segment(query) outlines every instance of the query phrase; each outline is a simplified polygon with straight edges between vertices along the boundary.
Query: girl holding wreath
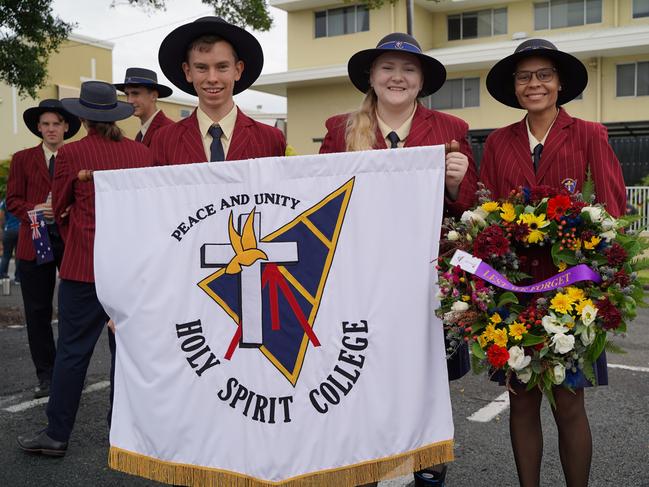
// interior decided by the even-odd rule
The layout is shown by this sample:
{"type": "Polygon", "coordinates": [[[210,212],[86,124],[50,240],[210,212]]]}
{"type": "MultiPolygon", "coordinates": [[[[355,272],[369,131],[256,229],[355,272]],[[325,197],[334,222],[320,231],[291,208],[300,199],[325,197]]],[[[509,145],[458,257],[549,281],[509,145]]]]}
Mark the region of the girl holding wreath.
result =
{"type": "MultiPolygon", "coordinates": [[[[598,202],[605,204],[608,213],[617,218],[625,211],[626,195],[620,164],[608,142],[607,131],[602,125],[571,117],[562,106],[575,98],[586,88],[588,77],[586,68],[576,57],[558,50],[552,43],[542,39],[530,39],[519,45],[513,54],[499,61],[487,75],[487,89],[495,99],[508,106],[525,110],[525,116],[521,121],[493,132],[487,139],[481,164],[480,179],[490,191],[492,199],[505,198],[516,188],[545,186],[570,192],[580,191],[590,170],[598,202]]],[[[592,454],[592,440],[584,403],[584,389],[592,384],[581,373],[553,389],[556,404],[553,413],[559,434],[559,451],[566,482],[568,487],[587,486],[592,454]]],[[[524,384],[514,379],[510,384],[510,435],[520,483],[524,487],[539,486],[543,442],[540,415],[542,392],[537,387],[527,391],[524,384]]],[[[529,268],[524,270],[537,282],[557,273],[547,248],[543,254],[530,252],[526,255],[529,268]]],[[[597,385],[608,384],[605,352],[601,354],[594,368],[597,385]]],[[[504,385],[503,376],[496,378],[504,385]]]]}

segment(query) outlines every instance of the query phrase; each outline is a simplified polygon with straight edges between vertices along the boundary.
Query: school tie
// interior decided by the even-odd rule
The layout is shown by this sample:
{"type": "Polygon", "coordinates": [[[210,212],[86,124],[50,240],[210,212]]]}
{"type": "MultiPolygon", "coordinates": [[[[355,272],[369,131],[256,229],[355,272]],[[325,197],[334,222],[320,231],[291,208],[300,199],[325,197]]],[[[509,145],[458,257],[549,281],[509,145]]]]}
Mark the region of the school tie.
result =
{"type": "Polygon", "coordinates": [[[136,133],[135,141],[138,142],[142,142],[143,136],[142,132],[140,131],[138,131],[137,135],[136,133]]]}
{"type": "Polygon", "coordinates": [[[534,170],[535,172],[538,170],[538,166],[540,162],[541,156],[543,149],[543,144],[539,143],[534,148],[532,153],[534,170]]]}
{"type": "Polygon", "coordinates": [[[208,133],[212,136],[213,140],[210,146],[210,161],[225,161],[224,149],[221,140],[221,135],[224,133],[220,126],[216,125],[212,125],[208,130],[208,133]]]}
{"type": "Polygon", "coordinates": [[[391,149],[398,148],[398,143],[400,139],[396,132],[392,131],[388,133],[387,137],[390,141],[391,145],[390,146],[391,149]]]}
{"type": "Polygon", "coordinates": [[[52,180],[54,175],[55,161],[55,155],[52,155],[49,160],[48,170],[49,170],[50,177],[52,180]]]}

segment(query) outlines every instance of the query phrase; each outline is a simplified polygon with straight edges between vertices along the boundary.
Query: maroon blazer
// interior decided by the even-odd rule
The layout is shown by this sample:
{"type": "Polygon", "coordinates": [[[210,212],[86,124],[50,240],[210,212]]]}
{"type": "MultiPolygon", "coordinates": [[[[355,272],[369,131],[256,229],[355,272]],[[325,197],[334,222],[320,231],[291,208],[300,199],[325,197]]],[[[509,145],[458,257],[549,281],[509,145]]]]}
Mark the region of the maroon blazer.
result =
{"type": "MultiPolygon", "coordinates": [[[[151,147],[156,165],[186,164],[190,163],[205,162],[206,158],[195,109],[191,116],[157,131],[153,139],[151,147]]],[[[256,121],[246,115],[239,109],[226,159],[228,161],[244,159],[285,155],[286,143],[283,133],[278,129],[256,121]]]]}
{"type": "Polygon", "coordinates": [[[90,169],[95,171],[152,166],[152,157],[148,148],[141,143],[125,138],[118,142],[106,140],[91,129],[87,136],[78,141],[67,144],[59,150],[55,168],[55,174],[52,191],[54,213],[65,242],[65,250],[59,276],[64,279],[86,282],[94,282],[94,268],[93,259],[95,228],[95,195],[93,182],[79,182],[77,178],[78,172],[83,169],[90,169]],[[62,214],[70,206],[69,215],[62,218],[62,214]]]}
{"type": "Polygon", "coordinates": [[[167,117],[161,109],[153,119],[146,132],[141,142],[148,147],[150,148],[154,133],[159,129],[165,126],[174,124],[174,121],[167,117]]]}
{"type": "Polygon", "coordinates": [[[34,209],[34,206],[45,202],[51,189],[51,181],[49,171],[46,163],[42,143],[35,147],[17,152],[12,157],[9,176],[7,183],[6,205],[8,211],[12,213],[21,221],[16,254],[17,259],[26,260],[35,260],[36,256],[30,234],[30,222],[27,212],[34,209]]]}
{"type": "Polygon", "coordinates": [[[481,162],[480,179],[492,193],[493,198],[504,198],[514,189],[523,186],[547,185],[557,188],[563,187],[573,179],[576,183],[576,190],[580,191],[585,180],[588,167],[590,167],[594,182],[597,201],[606,204],[607,210],[613,217],[625,214],[626,204],[626,190],[620,164],[608,142],[607,129],[600,124],[586,121],[572,117],[562,108],[547,137],[537,172],[534,172],[525,118],[519,122],[497,130],[490,134],[486,142],[481,162]]]}
{"type": "MultiPolygon", "coordinates": [[[[446,214],[459,215],[465,210],[473,206],[476,198],[475,194],[477,186],[477,172],[471,148],[467,140],[468,126],[466,122],[457,117],[444,113],[427,109],[421,105],[418,105],[412,121],[411,129],[405,141],[404,147],[426,146],[443,144],[454,139],[460,143],[460,151],[468,157],[469,166],[460,187],[458,197],[455,201],[445,198],[444,210],[446,214]]],[[[342,114],[329,118],[326,122],[327,133],[320,149],[319,153],[333,153],[346,151],[345,135],[346,125],[349,114],[342,114]]],[[[377,128],[375,149],[387,149],[386,141],[378,128],[377,128]]]]}

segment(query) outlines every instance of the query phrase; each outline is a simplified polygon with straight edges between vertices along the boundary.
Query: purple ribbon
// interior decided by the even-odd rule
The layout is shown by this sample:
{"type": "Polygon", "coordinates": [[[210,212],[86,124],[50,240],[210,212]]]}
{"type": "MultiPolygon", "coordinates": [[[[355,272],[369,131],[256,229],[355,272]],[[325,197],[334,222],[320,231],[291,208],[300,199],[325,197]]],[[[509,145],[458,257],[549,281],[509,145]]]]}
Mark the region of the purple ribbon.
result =
{"type": "Polygon", "coordinates": [[[451,260],[451,265],[458,266],[465,271],[475,275],[480,278],[496,286],[513,292],[526,293],[537,293],[544,292],[567,286],[580,281],[592,281],[597,283],[601,282],[601,276],[585,264],[578,265],[559,273],[552,277],[537,283],[526,286],[518,286],[510,282],[497,271],[480,259],[464,251],[457,250],[451,260]]]}

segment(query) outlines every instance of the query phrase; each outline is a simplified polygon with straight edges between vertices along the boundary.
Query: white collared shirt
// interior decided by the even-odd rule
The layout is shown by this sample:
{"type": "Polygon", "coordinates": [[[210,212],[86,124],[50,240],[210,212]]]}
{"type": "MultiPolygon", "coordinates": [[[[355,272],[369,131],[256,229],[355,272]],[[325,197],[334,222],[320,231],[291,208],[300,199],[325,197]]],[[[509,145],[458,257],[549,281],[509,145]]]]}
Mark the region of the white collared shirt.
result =
{"type": "Polygon", "coordinates": [[[142,123],[142,124],[139,130],[142,135],[143,139],[145,135],[153,120],[157,115],[160,111],[160,109],[158,109],[146,122],[142,123]]]}
{"type": "Polygon", "coordinates": [[[408,118],[398,129],[394,130],[381,119],[377,112],[376,115],[379,129],[386,142],[387,147],[390,148],[391,142],[387,137],[389,133],[394,132],[398,135],[399,139],[398,146],[401,149],[404,145],[407,137],[411,129],[412,123],[413,118],[416,111],[417,105],[415,104],[412,112],[408,118]]]}
{"type": "Polygon", "coordinates": [[[228,151],[237,117],[237,107],[234,103],[232,110],[220,120],[216,122],[211,119],[200,107],[198,107],[196,113],[203,144],[206,156],[206,160],[210,161],[212,137],[208,131],[212,125],[218,124],[224,133],[221,136],[221,140],[224,152],[224,156],[227,156],[228,151]]]}
{"type": "Polygon", "coordinates": [[[538,140],[532,133],[529,124],[529,120],[527,116],[525,118],[528,136],[528,140],[530,148],[530,154],[532,154],[532,160],[533,158],[533,154],[535,147],[539,144],[544,146],[548,135],[556,120],[560,111],[558,110],[550,126],[543,137],[542,140],[538,140]]]}

